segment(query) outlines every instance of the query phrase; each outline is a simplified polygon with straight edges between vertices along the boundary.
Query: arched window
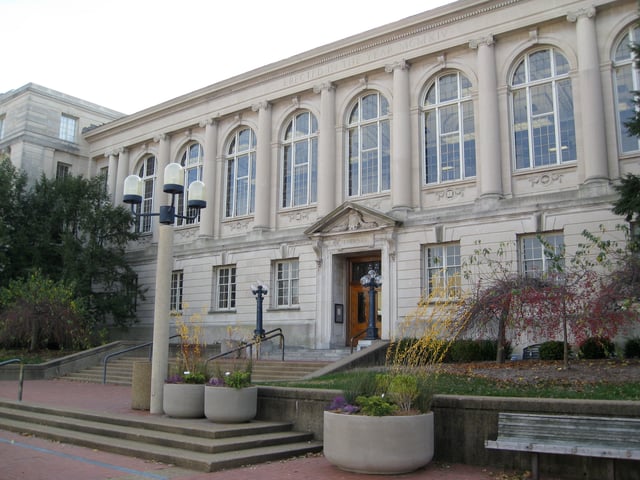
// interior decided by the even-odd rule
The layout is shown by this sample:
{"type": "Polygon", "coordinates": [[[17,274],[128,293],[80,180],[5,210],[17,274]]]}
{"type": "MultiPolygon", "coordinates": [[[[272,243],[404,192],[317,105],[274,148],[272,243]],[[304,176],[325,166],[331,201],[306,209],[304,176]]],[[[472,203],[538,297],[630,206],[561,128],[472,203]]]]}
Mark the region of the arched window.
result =
{"type": "Polygon", "coordinates": [[[227,175],[225,217],[233,217],[247,215],[254,212],[255,204],[255,179],[256,157],[256,138],[252,129],[244,128],[237,131],[232,137],[229,142],[226,155],[227,175]]]}
{"type": "MultiPolygon", "coordinates": [[[[156,177],[156,160],[155,156],[148,156],[141,162],[137,172],[143,183],[143,198],[141,206],[141,213],[150,214],[153,209],[153,200],[155,191],[156,177]]],[[[150,232],[152,228],[152,217],[148,216],[137,217],[135,223],[135,228],[137,232],[142,233],[150,232]]]]}
{"type": "Polygon", "coordinates": [[[513,117],[513,144],[516,169],[526,169],[556,165],[577,160],[575,133],[573,99],[569,69],[569,64],[565,56],[555,49],[551,48],[528,53],[518,64],[511,81],[513,117]]]}
{"type": "Polygon", "coordinates": [[[203,149],[199,143],[192,143],[186,147],[182,154],[180,163],[184,169],[185,176],[184,187],[184,195],[180,195],[178,201],[177,213],[186,216],[197,216],[195,219],[187,220],[180,218],[176,218],[177,225],[190,224],[196,223],[200,221],[200,212],[196,209],[190,209],[186,206],[188,199],[188,189],[191,183],[195,181],[202,181],[203,167],[203,149]]]}
{"type": "Polygon", "coordinates": [[[294,115],[289,122],[284,132],[283,147],[281,207],[284,208],[308,205],[317,201],[317,187],[318,127],[316,117],[308,111],[294,115]]]}
{"type": "Polygon", "coordinates": [[[616,92],[616,100],[618,123],[618,134],[620,149],[622,153],[630,152],[639,150],[640,146],[638,137],[628,133],[625,123],[633,119],[635,115],[634,92],[640,91],[640,82],[638,71],[634,66],[634,55],[630,44],[640,42],[640,28],[634,27],[628,29],[618,43],[614,53],[614,80],[616,92]]]}
{"type": "Polygon", "coordinates": [[[428,89],[424,100],[425,156],[425,180],[427,184],[457,180],[476,176],[476,148],[473,104],[471,98],[471,84],[465,76],[459,73],[449,73],[438,77],[428,89]]]}
{"type": "Polygon", "coordinates": [[[348,196],[358,196],[390,190],[390,124],[388,116],[389,106],[387,99],[379,93],[368,93],[359,98],[350,113],[348,121],[348,196]]]}

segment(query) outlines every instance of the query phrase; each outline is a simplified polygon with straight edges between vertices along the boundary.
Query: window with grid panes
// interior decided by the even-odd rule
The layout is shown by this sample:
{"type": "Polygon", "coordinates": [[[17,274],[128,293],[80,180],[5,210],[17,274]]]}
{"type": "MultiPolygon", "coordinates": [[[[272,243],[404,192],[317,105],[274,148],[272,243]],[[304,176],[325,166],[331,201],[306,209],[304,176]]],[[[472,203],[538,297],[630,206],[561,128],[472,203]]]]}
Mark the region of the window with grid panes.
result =
{"type": "Polygon", "coordinates": [[[348,196],[353,197],[382,192],[390,190],[390,134],[389,105],[387,99],[379,93],[368,93],[359,98],[351,110],[348,120],[348,136],[347,140],[348,150],[348,196]]]}
{"type": "Polygon", "coordinates": [[[171,281],[170,298],[170,310],[178,312],[182,311],[183,307],[183,288],[184,274],[182,270],[172,271],[171,281]]]}
{"type": "Polygon", "coordinates": [[[282,180],[281,207],[284,208],[308,205],[317,201],[317,168],[318,146],[318,127],[316,117],[309,112],[295,114],[286,127],[283,140],[282,180]]]}
{"type": "Polygon", "coordinates": [[[188,209],[188,189],[192,182],[197,181],[202,181],[203,169],[203,149],[199,143],[195,143],[188,146],[182,154],[180,163],[184,169],[185,180],[184,181],[184,193],[178,197],[178,205],[177,210],[181,215],[194,218],[185,219],[176,217],[176,224],[178,225],[198,223],[200,220],[200,213],[199,209],[188,209]]]}
{"type": "Polygon", "coordinates": [[[430,298],[449,298],[458,297],[461,292],[461,265],[460,246],[458,242],[452,243],[433,245],[426,247],[424,251],[424,259],[425,265],[424,270],[426,274],[426,289],[427,293],[430,298]]]}
{"type": "Polygon", "coordinates": [[[454,72],[439,76],[428,89],[424,100],[425,158],[425,180],[427,184],[437,183],[474,177],[476,173],[476,148],[473,103],[471,97],[471,83],[464,75],[454,72]]]}
{"type": "Polygon", "coordinates": [[[66,141],[71,142],[76,142],[77,119],[68,115],[62,114],[60,118],[59,138],[66,141]]]}
{"type": "Polygon", "coordinates": [[[522,274],[528,277],[539,277],[556,269],[564,264],[564,243],[563,236],[560,232],[559,234],[529,235],[520,237],[520,266],[522,274]]]}
{"type": "Polygon", "coordinates": [[[640,41],[640,28],[634,26],[626,30],[618,42],[614,52],[613,65],[616,100],[615,104],[617,111],[619,147],[622,153],[640,150],[640,139],[627,131],[625,124],[635,117],[636,109],[634,102],[635,97],[640,89],[640,81],[638,69],[634,65],[634,55],[631,45],[640,41]]]}
{"type": "MultiPolygon", "coordinates": [[[[152,213],[156,178],[156,158],[153,156],[149,156],[142,161],[137,172],[143,183],[143,197],[141,207],[141,213],[149,214],[152,213]]],[[[148,216],[137,217],[135,221],[136,231],[140,233],[147,233],[152,231],[152,217],[148,216]]]]}
{"type": "Polygon", "coordinates": [[[276,307],[291,307],[299,304],[298,290],[299,284],[299,263],[297,259],[287,260],[275,262],[275,280],[276,290],[275,295],[276,307]]]}
{"type": "Polygon", "coordinates": [[[511,79],[513,143],[516,169],[527,169],[557,165],[577,159],[572,88],[569,73],[570,66],[565,56],[556,49],[551,48],[528,53],[518,64],[511,79]]]}
{"type": "Polygon", "coordinates": [[[236,306],[236,266],[222,266],[214,268],[214,299],[213,301],[214,309],[219,311],[230,310],[235,310],[236,306]]]}
{"type": "Polygon", "coordinates": [[[256,157],[256,139],[253,130],[249,128],[244,128],[237,131],[229,141],[226,157],[226,178],[225,217],[234,217],[253,214],[255,206],[255,179],[256,157]]]}

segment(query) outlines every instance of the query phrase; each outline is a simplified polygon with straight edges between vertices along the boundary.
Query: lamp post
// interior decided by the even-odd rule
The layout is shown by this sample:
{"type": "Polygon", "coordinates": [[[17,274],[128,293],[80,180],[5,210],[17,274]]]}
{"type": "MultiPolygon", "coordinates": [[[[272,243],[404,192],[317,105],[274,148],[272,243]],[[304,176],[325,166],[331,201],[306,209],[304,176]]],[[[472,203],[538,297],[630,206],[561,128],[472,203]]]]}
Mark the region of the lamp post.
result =
{"type": "Polygon", "coordinates": [[[375,304],[376,288],[382,285],[382,278],[374,269],[370,269],[367,274],[360,278],[360,282],[363,286],[369,288],[369,322],[364,340],[374,340],[378,338],[378,330],[376,326],[376,306],[375,304]]]}
{"type": "Polygon", "coordinates": [[[267,286],[260,282],[256,284],[251,285],[251,289],[252,293],[256,296],[257,305],[256,322],[256,328],[254,331],[254,338],[263,338],[265,335],[265,331],[263,327],[263,297],[267,295],[268,291],[267,286]]]}
{"type": "Polygon", "coordinates": [[[158,216],[160,221],[156,274],[151,375],[150,414],[163,414],[163,390],[164,382],[167,376],[169,343],[169,324],[171,288],[170,283],[173,260],[173,233],[172,226],[177,218],[192,220],[197,217],[201,209],[206,208],[205,193],[205,186],[203,182],[195,181],[189,185],[187,207],[197,210],[194,216],[187,216],[176,213],[175,202],[176,196],[184,193],[184,171],[181,165],[177,163],[171,163],[164,169],[164,179],[163,192],[171,194],[171,204],[160,206],[159,213],[140,213],[140,206],[142,202],[144,182],[136,175],[129,175],[124,182],[123,202],[131,205],[132,215],[136,217],[145,217],[158,216]]]}

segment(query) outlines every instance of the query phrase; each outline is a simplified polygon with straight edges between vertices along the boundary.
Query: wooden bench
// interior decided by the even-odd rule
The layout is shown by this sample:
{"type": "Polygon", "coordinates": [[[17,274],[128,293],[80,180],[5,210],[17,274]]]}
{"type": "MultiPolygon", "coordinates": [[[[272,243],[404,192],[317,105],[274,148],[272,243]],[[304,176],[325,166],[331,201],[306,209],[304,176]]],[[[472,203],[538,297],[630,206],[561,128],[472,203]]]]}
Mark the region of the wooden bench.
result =
{"type": "Polygon", "coordinates": [[[640,460],[640,418],[601,417],[510,413],[499,413],[498,426],[498,438],[494,440],[485,440],[485,447],[491,449],[532,452],[532,480],[539,480],[538,453],[544,453],[597,457],[609,459],[607,470],[609,480],[615,480],[615,459],[623,459],[640,460]]]}

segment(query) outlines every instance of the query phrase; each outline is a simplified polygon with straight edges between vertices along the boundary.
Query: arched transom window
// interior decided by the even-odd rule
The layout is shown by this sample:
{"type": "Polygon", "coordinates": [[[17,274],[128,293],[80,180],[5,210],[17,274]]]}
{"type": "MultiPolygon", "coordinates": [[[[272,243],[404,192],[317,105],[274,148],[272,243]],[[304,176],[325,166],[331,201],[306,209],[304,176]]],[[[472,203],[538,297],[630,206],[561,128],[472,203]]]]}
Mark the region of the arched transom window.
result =
{"type": "Polygon", "coordinates": [[[178,206],[178,213],[184,216],[197,217],[193,219],[185,219],[177,218],[175,222],[179,225],[199,222],[200,218],[200,212],[196,209],[190,209],[187,207],[188,201],[188,189],[192,182],[197,181],[202,181],[203,169],[203,151],[202,146],[198,143],[192,143],[186,147],[182,153],[180,163],[184,169],[185,176],[184,187],[184,195],[179,195],[178,206]]]}
{"type": "Polygon", "coordinates": [[[616,102],[618,121],[618,135],[620,147],[620,151],[623,153],[640,150],[640,146],[638,137],[629,133],[626,128],[625,124],[634,118],[635,112],[634,97],[640,89],[640,82],[637,68],[634,68],[634,55],[631,45],[640,41],[640,28],[633,27],[628,29],[618,43],[614,53],[614,74],[616,94],[616,102]]]}
{"type": "Polygon", "coordinates": [[[255,179],[256,157],[256,138],[252,129],[244,128],[237,131],[229,141],[226,156],[227,175],[225,217],[233,217],[247,215],[254,212],[255,204],[255,179]]]}
{"type": "Polygon", "coordinates": [[[389,105],[387,99],[379,93],[369,93],[359,98],[350,113],[348,121],[348,196],[358,196],[390,190],[390,138],[389,105]]]}
{"type": "Polygon", "coordinates": [[[428,89],[424,100],[425,144],[425,180],[427,184],[458,180],[476,176],[476,154],[474,116],[473,105],[471,98],[471,84],[465,76],[459,73],[448,73],[438,77],[428,89]]]}
{"type": "Polygon", "coordinates": [[[565,56],[553,48],[528,53],[518,64],[511,81],[513,117],[513,144],[516,169],[526,169],[556,165],[576,160],[577,156],[575,135],[573,99],[569,69],[569,64],[565,56]]]}
{"type": "Polygon", "coordinates": [[[294,115],[287,125],[284,133],[283,144],[281,207],[286,208],[306,205],[317,202],[317,185],[318,127],[316,117],[308,111],[294,115]]]}
{"type": "MultiPolygon", "coordinates": [[[[141,213],[150,214],[153,210],[153,202],[156,179],[156,156],[147,156],[140,164],[138,168],[137,174],[141,179],[143,183],[143,198],[141,206],[141,213]]],[[[135,224],[136,231],[140,233],[150,232],[152,228],[152,216],[143,216],[141,217],[136,217],[135,224]]]]}

